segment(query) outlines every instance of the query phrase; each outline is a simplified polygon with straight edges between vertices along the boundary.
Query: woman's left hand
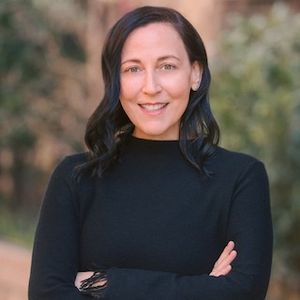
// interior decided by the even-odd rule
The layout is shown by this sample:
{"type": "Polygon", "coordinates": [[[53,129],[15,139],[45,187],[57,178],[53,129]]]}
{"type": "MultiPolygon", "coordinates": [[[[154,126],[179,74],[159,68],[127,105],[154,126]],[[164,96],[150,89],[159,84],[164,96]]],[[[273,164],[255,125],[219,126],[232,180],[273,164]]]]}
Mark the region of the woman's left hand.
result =
{"type": "Polygon", "coordinates": [[[229,241],[229,242],[218,259],[214,265],[213,269],[209,275],[212,276],[218,277],[222,275],[226,275],[230,272],[232,268],[231,264],[237,256],[237,252],[238,251],[234,250],[235,245],[233,241],[229,241]]]}

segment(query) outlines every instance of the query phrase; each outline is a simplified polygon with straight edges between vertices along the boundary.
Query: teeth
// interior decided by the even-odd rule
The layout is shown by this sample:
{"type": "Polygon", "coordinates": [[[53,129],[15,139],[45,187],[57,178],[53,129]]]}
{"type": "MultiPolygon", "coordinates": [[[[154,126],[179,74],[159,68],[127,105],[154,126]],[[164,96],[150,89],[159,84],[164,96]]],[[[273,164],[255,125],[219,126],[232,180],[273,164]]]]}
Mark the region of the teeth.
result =
{"type": "Polygon", "coordinates": [[[165,104],[153,104],[155,105],[149,104],[145,104],[143,105],[141,104],[142,107],[150,111],[153,111],[158,110],[165,106],[166,106],[166,102],[165,104]]]}

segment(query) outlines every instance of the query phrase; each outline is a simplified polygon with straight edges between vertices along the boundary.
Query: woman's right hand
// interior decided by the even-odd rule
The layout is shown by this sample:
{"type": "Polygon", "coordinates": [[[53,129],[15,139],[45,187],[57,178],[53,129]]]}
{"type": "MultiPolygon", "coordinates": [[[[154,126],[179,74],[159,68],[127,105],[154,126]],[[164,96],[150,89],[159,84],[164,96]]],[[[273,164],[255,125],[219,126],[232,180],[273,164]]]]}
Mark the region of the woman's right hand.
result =
{"type": "Polygon", "coordinates": [[[229,241],[229,242],[216,262],[213,269],[209,275],[217,277],[222,275],[226,275],[230,272],[232,268],[231,264],[234,259],[236,258],[237,254],[237,253],[234,249],[235,245],[233,241],[229,241]]]}

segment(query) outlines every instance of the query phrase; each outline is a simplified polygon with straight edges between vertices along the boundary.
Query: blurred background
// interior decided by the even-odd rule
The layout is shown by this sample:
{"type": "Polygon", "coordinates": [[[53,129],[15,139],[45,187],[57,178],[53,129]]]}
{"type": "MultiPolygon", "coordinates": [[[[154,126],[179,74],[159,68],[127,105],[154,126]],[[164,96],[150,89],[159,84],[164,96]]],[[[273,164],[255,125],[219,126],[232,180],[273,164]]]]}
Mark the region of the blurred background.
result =
{"type": "Polygon", "coordinates": [[[65,155],[86,150],[83,139],[87,119],[99,103],[103,90],[100,71],[100,57],[102,42],[110,26],[128,10],[144,5],[162,5],[172,7],[184,14],[199,31],[206,44],[212,73],[211,106],[222,132],[221,146],[237,151],[248,153],[264,161],[269,175],[275,236],[273,268],[267,300],[285,300],[300,299],[300,92],[300,1],[244,0],[187,0],[183,1],[75,0],[54,1],[50,0],[1,0],[0,5],[0,253],[0,299],[11,300],[26,299],[32,245],[39,209],[50,174],[58,161],[65,155]]]}

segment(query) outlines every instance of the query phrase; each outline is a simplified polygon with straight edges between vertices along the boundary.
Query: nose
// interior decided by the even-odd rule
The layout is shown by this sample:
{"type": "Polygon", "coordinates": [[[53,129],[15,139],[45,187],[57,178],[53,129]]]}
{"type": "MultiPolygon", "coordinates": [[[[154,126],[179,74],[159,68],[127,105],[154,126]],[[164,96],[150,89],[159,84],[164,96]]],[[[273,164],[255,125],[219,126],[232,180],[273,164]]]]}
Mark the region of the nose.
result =
{"type": "Polygon", "coordinates": [[[151,95],[156,94],[160,92],[162,88],[161,89],[160,81],[158,76],[159,75],[154,72],[156,71],[147,71],[145,75],[145,79],[143,85],[143,93],[151,95]]]}

